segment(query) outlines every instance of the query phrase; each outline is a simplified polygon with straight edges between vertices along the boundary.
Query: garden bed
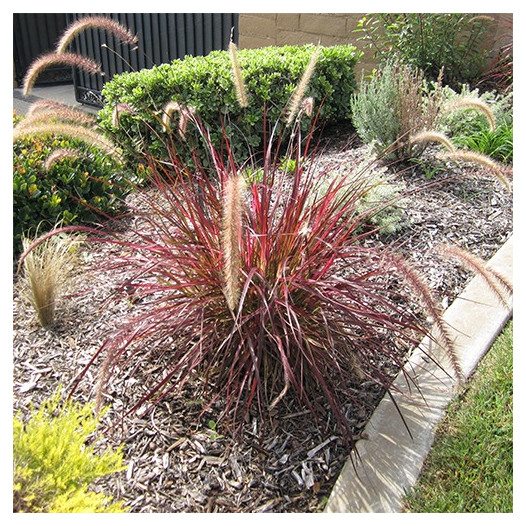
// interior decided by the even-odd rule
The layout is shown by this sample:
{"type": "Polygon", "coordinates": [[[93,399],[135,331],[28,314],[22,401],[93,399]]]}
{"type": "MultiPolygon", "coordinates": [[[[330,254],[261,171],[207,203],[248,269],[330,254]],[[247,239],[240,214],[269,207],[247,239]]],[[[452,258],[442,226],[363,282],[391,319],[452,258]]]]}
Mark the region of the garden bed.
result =
{"type": "MultiPolygon", "coordinates": [[[[103,440],[109,445],[124,443],[124,456],[128,469],[105,480],[99,488],[126,502],[132,512],[313,512],[322,510],[333,485],[349,455],[336,422],[329,418],[321,430],[315,426],[309,412],[297,407],[286,397],[277,407],[270,427],[263,430],[257,418],[248,420],[240,435],[234,438],[216,422],[220,409],[220,401],[198,419],[202,406],[199,384],[188,385],[180,395],[167,398],[148,413],[131,415],[120,420],[130,394],[149,382],[149,376],[169,357],[160,355],[156,360],[116,376],[107,389],[106,401],[111,407],[103,421],[114,424],[103,440]]],[[[452,242],[486,259],[490,258],[512,234],[512,197],[495,180],[479,169],[451,165],[446,171],[436,173],[431,180],[418,168],[389,167],[395,181],[404,184],[408,195],[404,207],[405,222],[401,231],[390,236],[376,235],[366,242],[385,244],[393,242],[423,276],[445,308],[465,286],[470,274],[430,253],[429,249],[440,243],[452,242]]],[[[76,277],[75,287],[58,316],[60,322],[52,332],[40,327],[28,303],[21,295],[16,277],[14,287],[14,409],[27,412],[32,402],[37,406],[61,385],[67,389],[107,336],[127,314],[142,307],[126,299],[106,310],[101,309],[114,283],[110,275],[100,276],[96,271],[115,249],[100,245],[83,246],[83,264],[76,277]]],[[[319,159],[319,163],[357,162],[366,150],[356,142],[350,130],[336,129],[332,133],[319,159]]],[[[359,439],[362,430],[384,393],[376,385],[365,383],[359,393],[360,405],[349,405],[345,411],[354,438],[359,439]]],[[[95,367],[76,391],[75,398],[81,401],[91,400],[96,376],[95,367]]]]}

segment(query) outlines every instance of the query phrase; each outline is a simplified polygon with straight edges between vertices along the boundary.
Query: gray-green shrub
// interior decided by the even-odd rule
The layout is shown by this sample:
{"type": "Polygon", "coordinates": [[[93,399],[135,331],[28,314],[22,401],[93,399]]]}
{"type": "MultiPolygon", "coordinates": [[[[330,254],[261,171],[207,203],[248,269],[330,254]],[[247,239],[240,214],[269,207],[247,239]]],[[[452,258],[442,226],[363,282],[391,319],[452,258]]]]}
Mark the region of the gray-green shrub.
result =
{"type": "Polygon", "coordinates": [[[421,72],[398,62],[390,62],[380,70],[376,71],[369,80],[363,78],[358,92],[351,97],[350,102],[353,123],[359,136],[365,144],[370,145],[376,153],[382,154],[389,159],[405,159],[418,157],[422,150],[422,146],[412,144],[409,140],[410,135],[421,131],[434,129],[440,111],[442,99],[440,78],[431,91],[421,72]]]}

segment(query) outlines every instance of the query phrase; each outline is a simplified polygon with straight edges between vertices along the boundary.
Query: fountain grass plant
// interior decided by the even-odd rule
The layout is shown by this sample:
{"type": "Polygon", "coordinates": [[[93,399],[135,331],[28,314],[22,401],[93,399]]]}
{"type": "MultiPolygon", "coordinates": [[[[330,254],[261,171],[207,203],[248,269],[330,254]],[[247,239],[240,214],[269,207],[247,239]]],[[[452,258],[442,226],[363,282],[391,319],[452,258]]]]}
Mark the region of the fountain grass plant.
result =
{"type": "MultiPolygon", "coordinates": [[[[210,404],[220,400],[223,408],[219,420],[229,429],[237,429],[252,411],[265,420],[286,399],[309,409],[320,427],[331,413],[346,434],[345,404],[353,402],[362,382],[372,382],[389,391],[392,370],[401,368],[407,351],[427,333],[428,325],[414,310],[415,297],[438,326],[438,338],[458,373],[455,351],[432,294],[418,275],[390,249],[362,243],[372,233],[362,227],[372,210],[357,212],[358,204],[373,183],[357,174],[330,179],[317,172],[310,152],[313,131],[305,138],[296,122],[293,142],[288,147],[288,158],[296,159],[291,174],[280,169],[280,159],[269,142],[260,178],[247,183],[232,156],[227,164],[209,142],[215,171],[190,171],[174,154],[170,167],[151,160],[149,188],[136,190],[142,204],[131,212],[138,218],[125,237],[120,233],[79,226],[95,242],[109,242],[126,249],[110,267],[132,275],[123,285],[131,286],[141,305],[141,312],[122,323],[107,339],[78,377],[77,385],[94,362],[102,360],[96,392],[100,404],[112,375],[137,360],[148,361],[153,355],[170,357],[158,377],[140,388],[128,412],[148,407],[199,378],[204,382],[203,398],[210,404]]],[[[206,139],[207,131],[193,114],[192,123],[206,139]]],[[[69,232],[76,227],[65,227],[55,232],[69,232]]]]}

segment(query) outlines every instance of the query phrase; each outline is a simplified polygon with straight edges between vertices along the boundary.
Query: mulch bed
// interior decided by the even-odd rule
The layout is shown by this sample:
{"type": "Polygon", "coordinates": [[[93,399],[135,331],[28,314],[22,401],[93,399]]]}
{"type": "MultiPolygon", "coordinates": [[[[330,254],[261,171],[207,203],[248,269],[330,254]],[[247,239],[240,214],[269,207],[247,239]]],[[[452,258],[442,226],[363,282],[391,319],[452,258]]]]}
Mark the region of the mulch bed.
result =
{"type": "MultiPolygon", "coordinates": [[[[213,406],[199,418],[202,405],[199,385],[188,386],[180,395],[167,398],[148,413],[137,413],[121,419],[129,394],[147,385],[149,376],[162,362],[143,364],[114,377],[106,393],[106,401],[111,407],[103,419],[106,424],[115,424],[103,437],[103,444],[115,446],[124,442],[125,471],[107,478],[96,488],[124,501],[132,512],[320,512],[349,454],[335,422],[330,417],[321,429],[315,426],[309,413],[285,398],[270,424],[263,428],[257,418],[250,418],[236,439],[215,422],[221,405],[213,406]]],[[[395,244],[420,272],[445,308],[460,293],[471,275],[428,251],[438,243],[453,242],[486,259],[490,258],[512,234],[512,196],[481,169],[452,165],[444,172],[439,172],[429,181],[419,168],[390,167],[390,171],[407,189],[404,226],[401,231],[390,236],[376,236],[368,242],[395,244]]],[[[66,389],[116,325],[136,307],[124,300],[108,309],[101,309],[113,286],[111,276],[100,276],[96,270],[109,256],[110,248],[99,245],[82,249],[83,265],[76,275],[76,289],[63,304],[58,316],[60,321],[52,331],[41,328],[15,277],[13,309],[14,327],[14,410],[26,414],[33,403],[36,408],[61,385],[66,389]]],[[[376,386],[366,383],[356,396],[360,403],[344,407],[354,439],[364,438],[360,433],[384,393],[376,386]]],[[[356,160],[363,156],[365,149],[351,141],[349,133],[340,131],[332,137],[320,160],[327,163],[356,160]]],[[[87,401],[92,399],[97,370],[93,369],[75,393],[75,400],[87,401]]]]}

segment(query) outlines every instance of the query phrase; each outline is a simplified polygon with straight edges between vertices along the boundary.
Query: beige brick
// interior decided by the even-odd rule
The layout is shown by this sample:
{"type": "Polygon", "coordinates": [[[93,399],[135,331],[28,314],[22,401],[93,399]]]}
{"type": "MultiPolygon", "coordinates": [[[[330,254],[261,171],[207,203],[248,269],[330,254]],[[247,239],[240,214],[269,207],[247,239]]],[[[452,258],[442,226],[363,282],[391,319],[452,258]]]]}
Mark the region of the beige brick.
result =
{"type": "Polygon", "coordinates": [[[348,37],[344,37],[327,35],[322,35],[320,36],[316,35],[316,37],[320,39],[320,41],[321,45],[326,46],[331,46],[344,44],[348,44],[352,43],[348,37]]]}
{"type": "Polygon", "coordinates": [[[300,13],[300,30],[313,34],[344,37],[347,36],[346,18],[343,15],[329,14],[320,13],[322,14],[300,13]]]}
{"type": "Polygon", "coordinates": [[[245,35],[239,35],[239,49],[253,49],[262,47],[275,46],[276,44],[276,39],[264,38],[255,36],[245,35]]]}
{"type": "Polygon", "coordinates": [[[277,13],[277,25],[278,29],[291,30],[299,30],[299,23],[300,13],[277,13]]]}
{"type": "Polygon", "coordinates": [[[317,44],[320,36],[298,31],[278,30],[277,43],[278,46],[287,45],[292,45],[317,44]]]}
{"type": "Polygon", "coordinates": [[[239,21],[239,33],[245,35],[250,35],[255,37],[272,38],[276,39],[277,29],[275,17],[271,18],[255,15],[257,14],[250,14],[248,15],[243,15],[239,21]]]}
{"type": "Polygon", "coordinates": [[[252,16],[266,19],[273,20],[275,21],[276,19],[277,14],[275,13],[248,13],[240,15],[243,16],[252,16]]]}

